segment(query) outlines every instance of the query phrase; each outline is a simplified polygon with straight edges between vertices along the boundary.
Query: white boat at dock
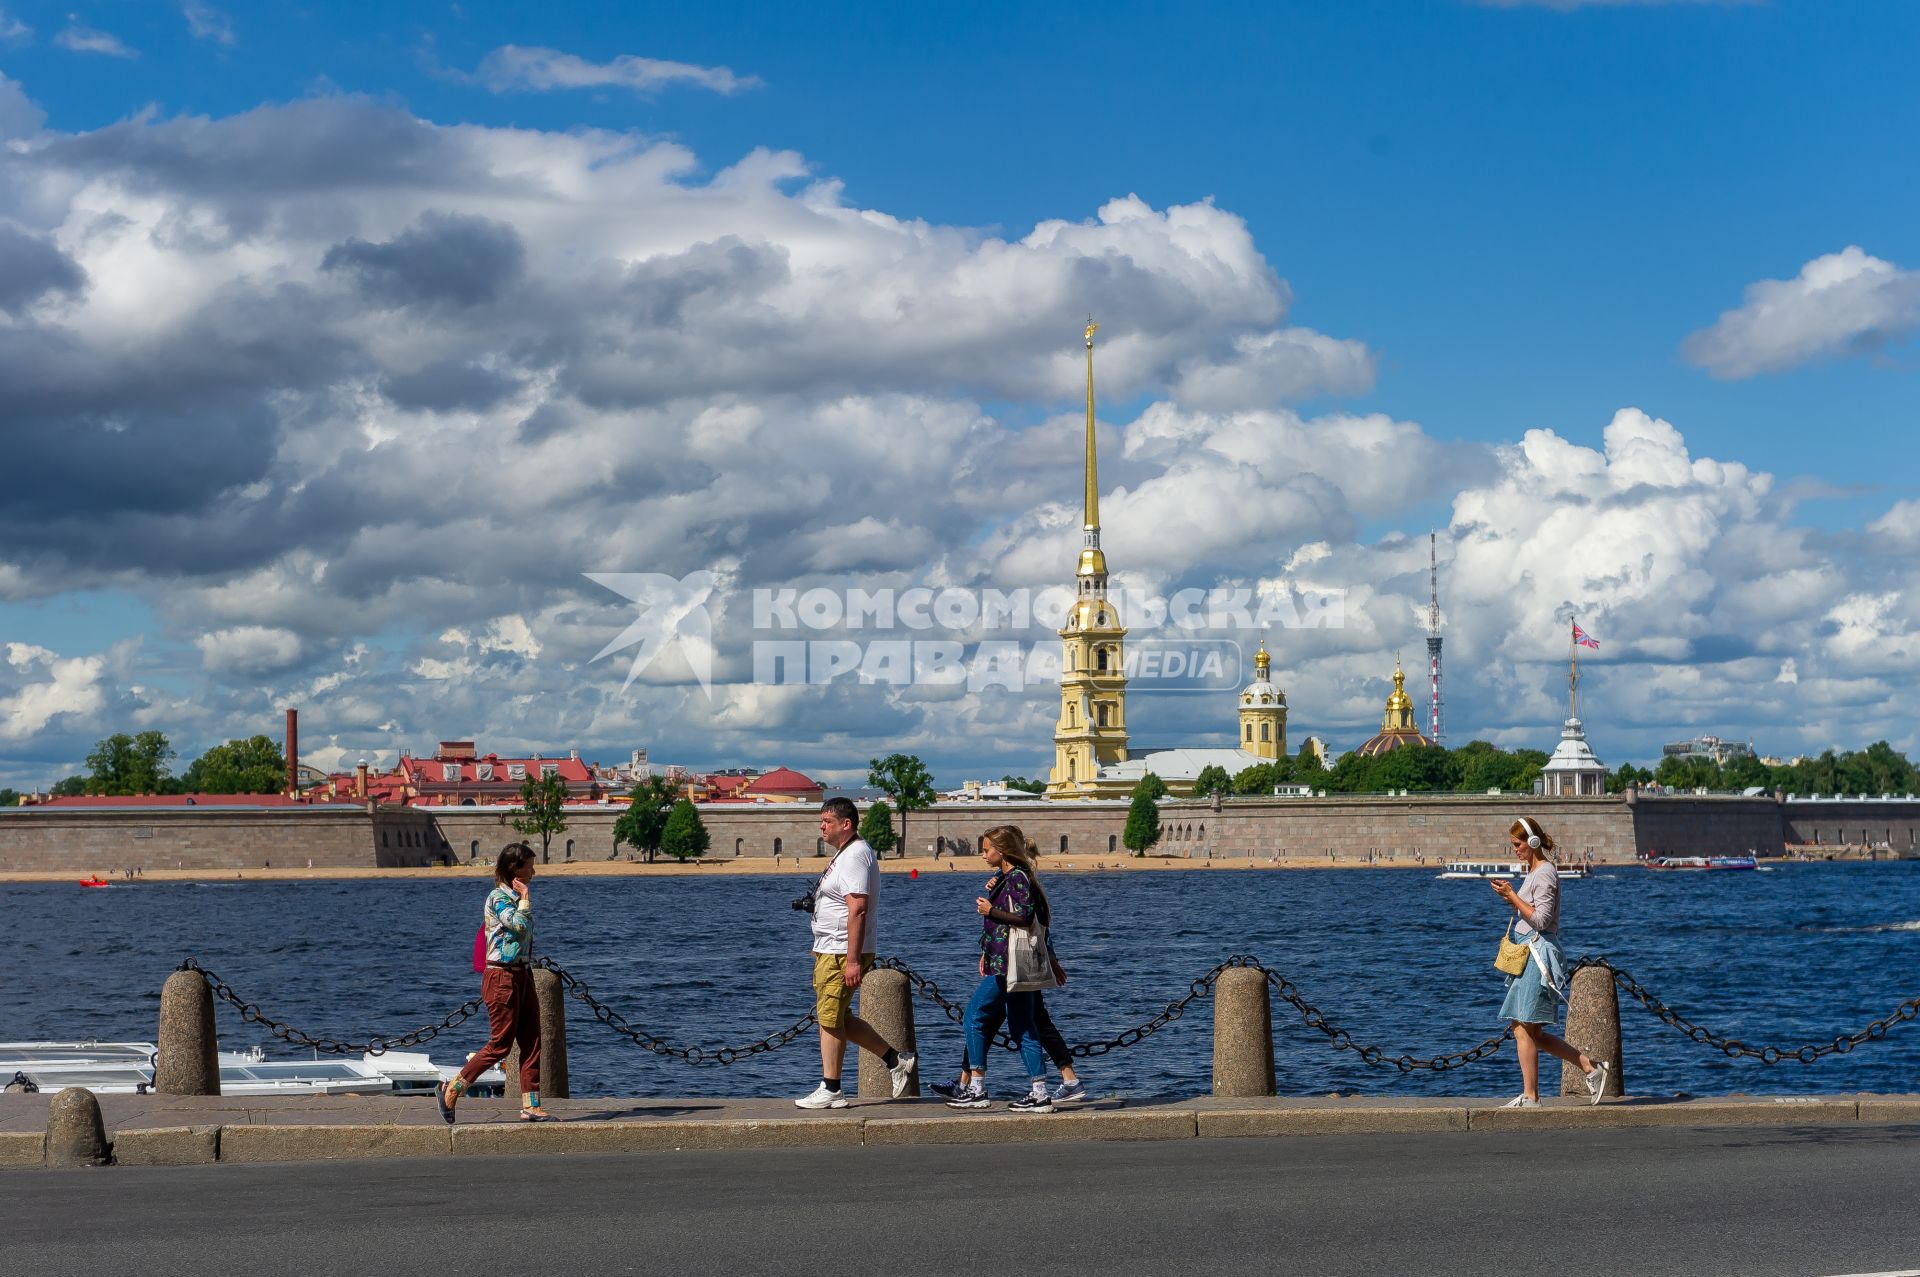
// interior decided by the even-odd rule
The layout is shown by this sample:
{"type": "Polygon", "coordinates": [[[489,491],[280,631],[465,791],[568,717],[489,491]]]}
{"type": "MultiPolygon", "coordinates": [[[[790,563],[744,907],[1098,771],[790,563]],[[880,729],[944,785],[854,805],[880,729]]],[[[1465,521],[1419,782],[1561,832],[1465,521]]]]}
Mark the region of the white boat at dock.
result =
{"type": "MultiPolygon", "coordinates": [[[[268,1060],[258,1047],[245,1052],[219,1052],[217,1056],[222,1096],[385,1094],[429,1094],[440,1082],[456,1075],[459,1069],[436,1065],[423,1053],[393,1051],[354,1059],[268,1060]]],[[[8,1090],[53,1092],[72,1085],[103,1094],[146,1094],[152,1089],[158,1047],[148,1042],[21,1042],[0,1044],[0,1085],[8,1090]]],[[[471,1093],[500,1094],[506,1080],[496,1067],[483,1073],[471,1093]]]]}
{"type": "MultiPolygon", "coordinates": [[[[1453,861],[1445,864],[1442,872],[1435,876],[1440,879],[1512,879],[1525,876],[1524,867],[1516,862],[1453,861]]],[[[1557,866],[1558,877],[1563,880],[1588,878],[1590,872],[1585,865],[1557,866]]]]}
{"type": "Polygon", "coordinates": [[[1760,868],[1756,854],[1749,853],[1745,855],[1704,856],[1675,856],[1655,857],[1647,860],[1647,868],[1656,871],[1752,871],[1760,868]]]}

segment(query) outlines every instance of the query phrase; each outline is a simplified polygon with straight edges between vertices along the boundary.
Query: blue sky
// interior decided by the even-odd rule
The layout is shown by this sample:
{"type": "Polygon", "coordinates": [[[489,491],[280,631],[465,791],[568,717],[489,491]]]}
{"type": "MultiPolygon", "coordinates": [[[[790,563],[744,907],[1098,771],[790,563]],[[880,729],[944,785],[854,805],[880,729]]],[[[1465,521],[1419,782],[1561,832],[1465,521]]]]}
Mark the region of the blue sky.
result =
{"type": "MultiPolygon", "coordinates": [[[[1772,475],[1770,508],[1748,518],[1797,528],[1792,554],[1872,560],[1815,601],[1782,589],[1816,645],[1848,627],[1832,613],[1849,598],[1883,599],[1887,634],[1914,603],[1898,565],[1906,523],[1896,514],[1920,470],[1904,439],[1916,408],[1913,271],[1920,263],[1920,103],[1910,86],[1920,9],[1908,3],[1419,3],[1036,6],[692,6],[4,4],[0,9],[0,69],[45,116],[43,135],[84,138],[150,112],[131,146],[177,116],[209,121],[204,163],[218,168],[220,125],[264,106],[362,99],[409,119],[565,137],[596,129],[684,146],[696,165],[674,180],[699,187],[758,148],[800,155],[805,171],[773,182],[790,196],[815,178],[839,182],[845,206],[1016,241],[1050,218],[1079,223],[1129,193],[1157,211],[1209,200],[1236,219],[1291,298],[1283,323],[1365,346],[1374,364],[1362,383],[1301,384],[1283,406],[1302,417],[1378,413],[1418,425],[1421,445],[1508,447],[1536,428],[1592,450],[1622,408],[1676,425],[1688,452],[1772,475]],[[1852,245],[1889,268],[1880,317],[1834,319],[1832,304],[1781,338],[1801,353],[1752,367],[1683,348],[1762,281],[1783,281],[1852,245]],[[506,46],[551,51],[601,69],[624,57],[680,62],[704,75],[650,87],[537,88],[483,73],[506,46]],[[1860,549],[1883,518],[1880,552],[1860,549]]],[[[0,591],[0,638],[75,656],[143,635],[125,676],[196,696],[193,625],[167,598],[219,586],[221,568],[143,563],[144,578],[73,570],[70,587],[0,591]]],[[[1446,467],[1387,502],[1351,501],[1331,539],[1377,553],[1395,535],[1460,521],[1461,472],[1446,467]]],[[[407,666],[409,644],[438,625],[380,616],[359,635],[311,632],[263,613],[257,624],[297,634],[301,662],[275,668],[290,681],[318,681],[357,640],[407,666]]],[[[913,390],[970,404],[1012,429],[1073,405],[960,367],[932,366],[913,390]]],[[[1347,733],[1363,726],[1384,685],[1375,669],[1396,638],[1349,650],[1340,695],[1295,709],[1347,733]]],[[[1815,707],[1773,706],[1750,727],[1851,723],[1913,647],[1902,637],[1894,666],[1844,670],[1851,692],[1815,707]]],[[[1739,731],[1751,708],[1730,694],[1661,723],[1623,724],[1615,755],[1649,758],[1668,727],[1739,731]]],[[[7,743],[51,768],[104,720],[74,713],[7,743]]],[[[1169,397],[1165,379],[1144,376],[1106,401],[1118,428],[1169,397]]],[[[1705,629],[1752,626],[1706,604],[1701,625],[1639,659],[1684,667],[1705,629]]],[[[1459,705],[1490,731],[1542,715],[1463,686],[1459,705]]],[[[9,215],[69,249],[79,222],[23,200],[9,215]]],[[[258,709],[242,699],[182,736],[236,733],[258,709]]],[[[719,748],[698,724],[660,728],[674,754],[719,748]]],[[[966,531],[973,542],[1022,524],[1005,508],[966,531]]],[[[1816,665],[1816,651],[1756,651],[1747,634],[1739,650],[1816,665]]],[[[1299,531],[1266,547],[1278,562],[1311,537],[1299,531]]],[[[408,719],[406,741],[429,744],[434,729],[408,719]]],[[[1808,736],[1782,748],[1866,742],[1808,736]]],[[[956,754],[956,773],[988,761],[956,754]]]]}

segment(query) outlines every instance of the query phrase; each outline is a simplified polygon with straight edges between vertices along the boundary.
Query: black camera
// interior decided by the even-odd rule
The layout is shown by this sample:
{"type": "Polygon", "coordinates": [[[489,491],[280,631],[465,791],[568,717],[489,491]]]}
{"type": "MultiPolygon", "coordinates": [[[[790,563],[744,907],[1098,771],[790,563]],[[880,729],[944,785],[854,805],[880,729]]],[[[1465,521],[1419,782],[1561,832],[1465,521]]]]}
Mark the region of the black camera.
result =
{"type": "Polygon", "coordinates": [[[792,909],[810,914],[814,911],[816,904],[815,892],[810,891],[790,902],[792,909]]]}

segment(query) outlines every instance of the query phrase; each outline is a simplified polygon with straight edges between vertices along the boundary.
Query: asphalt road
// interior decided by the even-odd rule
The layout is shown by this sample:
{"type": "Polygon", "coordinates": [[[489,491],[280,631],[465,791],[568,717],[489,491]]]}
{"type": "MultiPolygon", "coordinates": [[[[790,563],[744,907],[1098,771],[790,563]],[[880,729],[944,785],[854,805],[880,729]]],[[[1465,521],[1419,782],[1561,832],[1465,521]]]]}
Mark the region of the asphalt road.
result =
{"type": "Polygon", "coordinates": [[[877,1277],[1115,1274],[1500,1274],[1664,1274],[1819,1275],[1920,1271],[1920,1127],[1335,1137],[957,1148],[926,1147],[323,1163],[0,1174],[0,1273],[53,1277],[329,1274],[481,1277],[529,1273],[848,1274],[877,1277]]]}

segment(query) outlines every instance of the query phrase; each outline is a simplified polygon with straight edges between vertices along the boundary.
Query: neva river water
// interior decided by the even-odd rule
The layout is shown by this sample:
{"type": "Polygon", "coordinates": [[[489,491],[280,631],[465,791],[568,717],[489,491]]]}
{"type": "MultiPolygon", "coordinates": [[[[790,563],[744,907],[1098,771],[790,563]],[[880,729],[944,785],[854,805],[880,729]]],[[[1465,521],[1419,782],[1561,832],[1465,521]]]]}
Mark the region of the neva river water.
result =
{"type": "MultiPolygon", "coordinates": [[[[21,964],[3,999],[2,1038],[153,1040],[161,982],[190,953],[270,1014],[313,1032],[346,1039],[411,1030],[478,994],[469,959],[484,883],[424,881],[138,884],[88,891],[69,885],[15,885],[3,889],[21,964]]],[[[1503,980],[1490,966],[1504,913],[1484,882],[1435,880],[1430,871],[1256,871],[1225,868],[1184,872],[1063,873],[1043,877],[1054,902],[1056,945],[1073,978],[1048,1003],[1070,1042],[1092,1041],[1149,1018],[1221,957],[1242,951],[1262,958],[1358,1040],[1425,1057],[1464,1049],[1496,1030],[1503,980]]],[[[1570,957],[1604,953],[1693,1020],[1757,1045],[1830,1042],[1920,994],[1920,862],[1872,865],[1786,865],[1761,873],[1658,874],[1626,867],[1563,886],[1563,941],[1570,957]]],[[[536,882],[537,950],[569,968],[634,1023],[674,1042],[713,1048],[746,1044],[806,1013],[810,998],[807,920],[787,906],[813,875],[740,878],[549,878],[536,882]]],[[[1623,998],[1627,1085],[1637,1095],[1920,1090],[1920,1025],[1900,1025],[1884,1040],[1810,1066],[1734,1061],[1689,1041],[1623,998]]],[[[818,1074],[813,1035],[727,1068],[687,1065],[636,1050],[569,1002],[569,1061],[574,1095],[733,1096],[803,1094],[818,1074]]],[[[979,924],[971,905],[985,875],[971,864],[916,879],[887,875],[880,900],[881,952],[905,959],[960,1003],[970,990],[979,924]]],[[[1300,1024],[1288,1006],[1275,1003],[1280,1092],[1508,1096],[1518,1089],[1512,1052],[1447,1074],[1370,1068],[1300,1024]]],[[[1202,1002],[1148,1041],[1085,1063],[1085,1075],[1099,1094],[1172,1098],[1209,1089],[1211,1004],[1202,1002]]],[[[924,1078],[944,1077],[959,1053],[959,1032],[925,1002],[916,1004],[924,1078]]],[[[222,1048],[295,1054],[221,1005],[222,1048]]],[[[457,1063],[485,1039],[484,1014],[430,1045],[436,1062],[457,1063]]],[[[995,1060],[997,1091],[1017,1085],[1015,1056],[995,1060]]]]}

